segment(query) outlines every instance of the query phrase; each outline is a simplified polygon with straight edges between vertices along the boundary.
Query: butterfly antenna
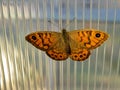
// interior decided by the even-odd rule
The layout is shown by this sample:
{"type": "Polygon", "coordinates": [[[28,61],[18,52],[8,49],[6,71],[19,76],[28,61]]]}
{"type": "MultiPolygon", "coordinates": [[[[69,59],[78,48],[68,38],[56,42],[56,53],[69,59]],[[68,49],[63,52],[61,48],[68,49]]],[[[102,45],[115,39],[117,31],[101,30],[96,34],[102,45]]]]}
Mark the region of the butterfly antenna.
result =
{"type": "Polygon", "coordinates": [[[71,22],[65,25],[66,29],[70,26],[74,24],[75,24],[75,20],[78,20],[74,17],[71,21],[71,22]]]}
{"type": "Polygon", "coordinates": [[[49,20],[47,21],[58,28],[58,24],[53,21],[49,20]]]}
{"type": "Polygon", "coordinates": [[[59,28],[59,26],[58,22],[52,19],[49,19],[48,22],[52,25],[50,26],[54,26],[56,28],[61,30],[61,28],[59,28]]]}

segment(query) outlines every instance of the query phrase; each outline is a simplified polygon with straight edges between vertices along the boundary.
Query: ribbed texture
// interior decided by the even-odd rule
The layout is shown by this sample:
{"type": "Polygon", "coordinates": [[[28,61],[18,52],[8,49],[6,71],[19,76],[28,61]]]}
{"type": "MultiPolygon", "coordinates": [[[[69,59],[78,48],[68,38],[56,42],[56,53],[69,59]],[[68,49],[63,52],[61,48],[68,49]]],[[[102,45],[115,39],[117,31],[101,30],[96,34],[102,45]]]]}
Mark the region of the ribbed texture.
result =
{"type": "Polygon", "coordinates": [[[113,0],[115,1],[109,0],[4,0],[0,2],[0,90],[120,90],[120,18],[120,9],[119,0],[113,0]],[[25,40],[25,36],[31,32],[47,30],[50,31],[56,31],[61,32],[61,28],[66,28],[68,31],[76,29],[93,28],[101,30],[107,32],[110,36],[108,40],[101,46],[91,52],[91,56],[84,62],[78,62],[67,59],[66,61],[62,61],[58,62],[51,59],[43,52],[37,49],[26,41],[25,40]]]}

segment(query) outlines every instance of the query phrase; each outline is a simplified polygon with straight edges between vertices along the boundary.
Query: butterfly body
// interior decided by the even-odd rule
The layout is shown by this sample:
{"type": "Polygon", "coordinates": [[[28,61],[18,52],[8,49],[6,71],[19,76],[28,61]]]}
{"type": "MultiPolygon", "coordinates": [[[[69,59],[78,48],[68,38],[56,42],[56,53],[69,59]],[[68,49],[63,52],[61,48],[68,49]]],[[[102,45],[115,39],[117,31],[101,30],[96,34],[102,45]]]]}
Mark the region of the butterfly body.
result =
{"type": "Polygon", "coordinates": [[[94,49],[99,46],[106,40],[107,40],[108,36],[109,35],[104,32],[100,31],[91,29],[81,30],[75,30],[68,32],[64,29],[63,28],[62,33],[49,31],[45,31],[35,32],[30,34],[25,37],[27,41],[34,45],[37,48],[46,52],[47,55],[53,59],[58,61],[62,60],[66,60],[69,56],[72,60],[78,61],[82,61],[88,58],[90,54],[90,52],[93,48],[94,49]]]}
{"type": "Polygon", "coordinates": [[[70,38],[66,30],[64,28],[62,31],[62,35],[65,45],[66,53],[69,54],[71,53],[71,49],[69,39],[70,41],[70,38]]]}

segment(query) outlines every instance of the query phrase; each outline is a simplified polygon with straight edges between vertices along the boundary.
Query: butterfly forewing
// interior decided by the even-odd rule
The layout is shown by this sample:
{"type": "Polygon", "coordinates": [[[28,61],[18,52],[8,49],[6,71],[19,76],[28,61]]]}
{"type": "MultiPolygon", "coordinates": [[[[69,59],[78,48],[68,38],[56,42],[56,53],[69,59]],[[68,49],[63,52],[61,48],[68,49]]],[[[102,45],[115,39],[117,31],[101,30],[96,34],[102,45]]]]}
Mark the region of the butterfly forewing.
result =
{"type": "Polygon", "coordinates": [[[46,31],[42,32],[38,32],[32,33],[28,35],[25,37],[28,42],[32,44],[37,48],[45,51],[47,50],[56,43],[59,39],[60,36],[61,38],[61,34],[57,32],[54,32],[50,31],[52,32],[46,31]]]}
{"type": "Polygon", "coordinates": [[[108,36],[108,34],[104,32],[96,30],[88,29],[84,30],[75,30],[68,32],[69,35],[71,39],[75,41],[77,43],[83,47],[81,48],[89,49],[87,50],[93,49],[99,46],[106,40],[107,40],[108,36]]]}

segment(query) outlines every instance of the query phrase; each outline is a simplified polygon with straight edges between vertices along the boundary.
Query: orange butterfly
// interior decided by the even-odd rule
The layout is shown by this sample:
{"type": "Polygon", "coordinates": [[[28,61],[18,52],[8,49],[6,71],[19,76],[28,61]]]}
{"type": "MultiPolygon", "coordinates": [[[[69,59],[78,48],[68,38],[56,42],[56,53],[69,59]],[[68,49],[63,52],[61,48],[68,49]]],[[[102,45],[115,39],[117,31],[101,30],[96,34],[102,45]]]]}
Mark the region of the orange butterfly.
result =
{"type": "Polygon", "coordinates": [[[66,60],[69,56],[72,60],[78,61],[82,61],[88,58],[90,54],[90,52],[91,50],[96,48],[102,44],[106,39],[107,41],[107,39],[109,35],[107,33],[93,29],[76,30],[75,30],[68,32],[64,29],[63,28],[62,33],[49,31],[45,31],[35,32],[30,34],[25,37],[26,40],[32,44],[37,48],[46,52],[47,55],[53,59],[58,61],[62,60],[66,60]]]}

